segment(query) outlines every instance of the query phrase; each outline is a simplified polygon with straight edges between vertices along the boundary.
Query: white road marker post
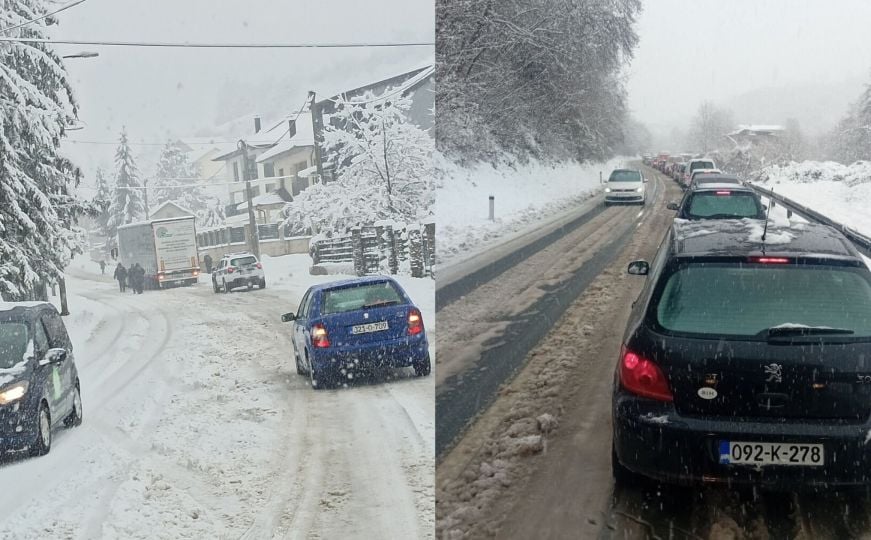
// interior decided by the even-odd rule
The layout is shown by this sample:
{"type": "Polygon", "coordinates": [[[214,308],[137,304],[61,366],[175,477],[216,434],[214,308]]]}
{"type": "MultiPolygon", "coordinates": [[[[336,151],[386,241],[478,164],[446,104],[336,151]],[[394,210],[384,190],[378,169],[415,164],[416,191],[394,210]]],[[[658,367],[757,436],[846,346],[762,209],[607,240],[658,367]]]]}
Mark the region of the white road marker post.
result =
{"type": "Polygon", "coordinates": [[[489,220],[494,222],[495,218],[495,198],[492,194],[489,197],[489,220]]]}

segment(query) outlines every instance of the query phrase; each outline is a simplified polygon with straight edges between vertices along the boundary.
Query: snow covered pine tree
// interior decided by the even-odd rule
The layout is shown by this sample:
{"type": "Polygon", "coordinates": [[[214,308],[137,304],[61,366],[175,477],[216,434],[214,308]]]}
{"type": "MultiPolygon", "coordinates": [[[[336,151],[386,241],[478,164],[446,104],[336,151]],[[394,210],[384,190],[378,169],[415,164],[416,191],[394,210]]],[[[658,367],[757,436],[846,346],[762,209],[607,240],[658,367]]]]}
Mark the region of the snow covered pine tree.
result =
{"type": "MultiPolygon", "coordinates": [[[[0,297],[8,301],[38,298],[45,284],[57,280],[74,252],[81,248],[80,238],[72,229],[76,216],[85,210],[85,205],[72,194],[79,181],[79,171],[69,160],[59,155],[58,150],[66,126],[74,124],[77,118],[76,103],[61,58],[45,43],[2,42],[0,46],[0,193],[0,297]]],[[[42,0],[0,0],[0,28],[11,27],[47,13],[49,2],[42,0]]],[[[33,38],[45,38],[45,27],[56,22],[51,16],[10,31],[5,35],[33,38]]]]}
{"type": "Polygon", "coordinates": [[[109,212],[109,218],[107,227],[111,243],[114,239],[119,226],[134,222],[145,217],[144,194],[138,176],[138,172],[129,145],[126,129],[122,129],[121,136],[115,157],[116,167],[115,187],[109,212]]]}

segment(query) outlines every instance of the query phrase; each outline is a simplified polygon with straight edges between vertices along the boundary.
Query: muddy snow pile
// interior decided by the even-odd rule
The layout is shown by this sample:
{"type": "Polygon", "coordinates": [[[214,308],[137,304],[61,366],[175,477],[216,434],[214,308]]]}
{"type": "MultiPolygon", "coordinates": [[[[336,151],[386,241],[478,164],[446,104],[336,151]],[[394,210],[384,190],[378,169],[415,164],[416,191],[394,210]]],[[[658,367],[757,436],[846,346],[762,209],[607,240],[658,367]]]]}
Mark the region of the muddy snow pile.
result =
{"type": "Polygon", "coordinates": [[[848,165],[832,162],[804,161],[765,168],[754,176],[753,181],[764,187],[811,208],[838,222],[848,226],[866,235],[871,236],[871,215],[867,213],[868,204],[871,199],[871,162],[858,162],[848,165]]]}
{"type": "Polygon", "coordinates": [[[436,161],[439,178],[436,194],[436,215],[438,226],[438,260],[440,264],[453,262],[494,245],[516,233],[532,228],[543,220],[573,207],[601,191],[599,172],[607,176],[612,169],[627,165],[627,158],[616,158],[605,163],[583,164],[576,162],[545,163],[533,160],[523,164],[507,159],[495,165],[488,163],[460,165],[437,153],[436,161]],[[489,221],[489,196],[494,196],[495,220],[489,221]]]}

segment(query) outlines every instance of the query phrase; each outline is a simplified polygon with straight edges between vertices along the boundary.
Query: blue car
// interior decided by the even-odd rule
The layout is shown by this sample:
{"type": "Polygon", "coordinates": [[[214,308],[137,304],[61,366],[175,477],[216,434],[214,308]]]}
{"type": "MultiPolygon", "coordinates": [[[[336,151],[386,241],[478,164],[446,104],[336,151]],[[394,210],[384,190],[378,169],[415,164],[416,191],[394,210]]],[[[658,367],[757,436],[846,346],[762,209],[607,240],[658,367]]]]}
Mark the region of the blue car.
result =
{"type": "Polygon", "coordinates": [[[398,283],[389,277],[381,276],[346,280],[312,286],[305,294],[296,313],[287,313],[282,316],[282,321],[293,323],[293,341],[297,373],[310,376],[312,388],[319,389],[333,387],[346,382],[359,372],[373,372],[379,369],[412,367],[417,376],[428,376],[431,371],[428,343],[421,313],[398,283]]]}

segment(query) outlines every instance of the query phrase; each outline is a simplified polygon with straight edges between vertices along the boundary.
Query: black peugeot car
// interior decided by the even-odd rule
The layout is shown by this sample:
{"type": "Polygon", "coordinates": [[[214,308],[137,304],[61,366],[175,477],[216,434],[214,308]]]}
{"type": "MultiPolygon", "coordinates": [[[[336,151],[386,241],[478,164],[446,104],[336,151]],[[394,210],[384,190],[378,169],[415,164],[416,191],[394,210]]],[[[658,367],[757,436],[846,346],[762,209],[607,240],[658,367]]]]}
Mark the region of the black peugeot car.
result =
{"type": "Polygon", "coordinates": [[[42,455],[50,452],[53,429],[62,424],[72,428],[82,423],[82,405],[79,380],[73,356],[73,349],[63,321],[54,306],[49,303],[33,302],[29,303],[0,303],[0,447],[5,451],[29,450],[31,455],[42,455]]]}
{"type": "Polygon", "coordinates": [[[700,482],[756,485],[776,489],[871,486],[871,273],[851,243],[839,232],[823,225],[809,224],[762,229],[756,219],[678,222],[668,232],[652,263],[637,260],[629,265],[629,274],[647,275],[647,282],[633,306],[614,378],[612,467],[617,482],[631,482],[642,476],[669,483],[691,484],[700,482]]]}
{"type": "Polygon", "coordinates": [[[759,196],[749,187],[729,181],[711,182],[703,182],[694,185],[686,191],[682,201],[678,204],[673,202],[667,205],[668,209],[677,210],[677,218],[688,220],[737,219],[749,218],[754,219],[766,219],[766,207],[761,201],[759,196]]]}

